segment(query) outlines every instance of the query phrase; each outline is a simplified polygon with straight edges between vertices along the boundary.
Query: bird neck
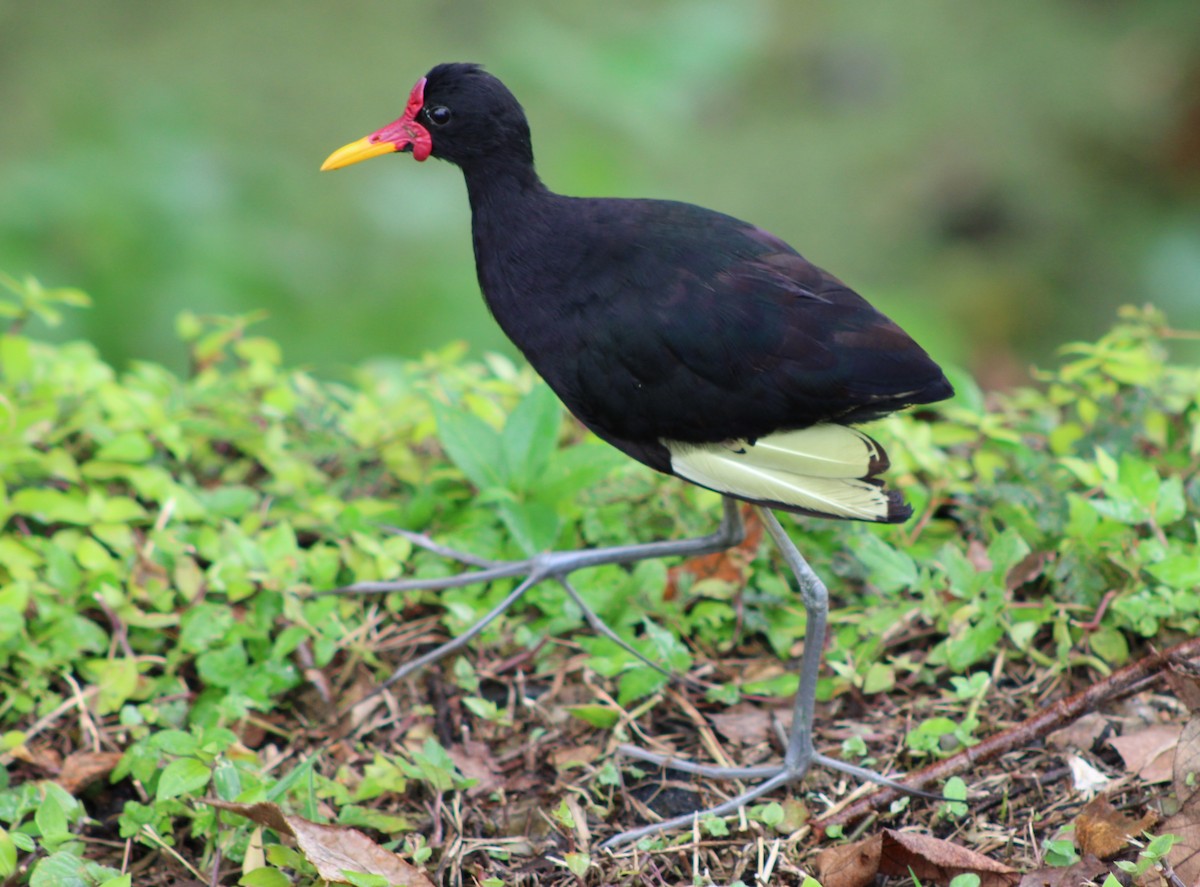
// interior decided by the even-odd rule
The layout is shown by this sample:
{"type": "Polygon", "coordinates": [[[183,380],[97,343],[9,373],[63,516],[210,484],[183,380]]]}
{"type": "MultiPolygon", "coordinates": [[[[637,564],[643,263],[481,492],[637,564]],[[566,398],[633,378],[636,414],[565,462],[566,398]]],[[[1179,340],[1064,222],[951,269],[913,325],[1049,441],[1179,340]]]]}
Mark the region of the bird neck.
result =
{"type": "Polygon", "coordinates": [[[521,213],[529,202],[549,193],[537,174],[531,162],[519,163],[507,158],[489,158],[476,161],[463,168],[472,213],[476,221],[487,220],[498,221],[521,213]]]}

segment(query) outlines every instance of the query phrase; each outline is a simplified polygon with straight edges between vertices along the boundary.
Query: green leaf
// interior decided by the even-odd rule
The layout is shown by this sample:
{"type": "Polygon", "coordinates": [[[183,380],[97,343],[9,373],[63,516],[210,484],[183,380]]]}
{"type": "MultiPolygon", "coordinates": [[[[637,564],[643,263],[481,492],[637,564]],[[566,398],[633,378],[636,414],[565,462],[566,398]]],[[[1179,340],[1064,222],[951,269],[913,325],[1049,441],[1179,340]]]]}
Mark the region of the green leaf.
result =
{"type": "Polygon", "coordinates": [[[17,871],[17,847],[6,829],[0,828],[0,878],[8,878],[17,871]]]}
{"type": "Polygon", "coordinates": [[[620,721],[621,712],[610,707],[593,704],[584,704],[568,707],[567,711],[573,716],[599,729],[610,729],[620,721]]]}
{"type": "Polygon", "coordinates": [[[59,850],[36,862],[31,874],[29,882],[30,887],[88,887],[95,882],[89,875],[88,862],[79,856],[66,850],[59,850]]]}
{"type": "Polygon", "coordinates": [[[1157,579],[1167,585],[1177,589],[1192,589],[1200,587],[1200,549],[1192,553],[1173,555],[1159,562],[1146,567],[1147,571],[1157,579]]]}
{"type": "Polygon", "coordinates": [[[141,463],[150,460],[154,453],[154,447],[143,432],[127,431],[117,435],[101,446],[94,456],[94,460],[136,463],[141,463]]]}
{"type": "Polygon", "coordinates": [[[389,887],[389,880],[384,876],[379,874],[362,872],[347,869],[343,869],[342,873],[347,883],[355,887],[389,887]]]}
{"type": "Polygon", "coordinates": [[[479,490],[505,486],[505,463],[499,434],[483,421],[471,413],[454,410],[435,401],[432,407],[437,421],[439,439],[452,461],[479,490]]]}
{"type": "Polygon", "coordinates": [[[160,776],[156,791],[156,796],[159,801],[186,795],[199,793],[209,782],[211,775],[211,769],[196,758],[183,758],[173,761],[165,767],[160,776]]]}
{"type": "Polygon", "coordinates": [[[240,877],[237,883],[243,887],[289,887],[292,883],[291,879],[278,869],[266,865],[247,872],[240,877]]]}
{"type": "Polygon", "coordinates": [[[508,482],[516,492],[524,492],[536,486],[557,444],[561,415],[559,400],[545,384],[537,384],[517,406],[507,420],[502,436],[502,446],[508,482]]]}
{"type": "Polygon", "coordinates": [[[18,491],[11,496],[10,506],[13,512],[29,516],[42,524],[63,523],[86,525],[92,523],[92,514],[79,490],[63,491],[47,488],[27,488],[18,491]]]}
{"type": "Polygon", "coordinates": [[[57,794],[53,792],[47,792],[46,796],[35,812],[34,820],[39,830],[43,844],[51,846],[61,843],[69,837],[68,820],[67,812],[57,794]]]}
{"type": "Polygon", "coordinates": [[[918,578],[917,568],[913,559],[905,552],[892,547],[875,534],[865,533],[858,539],[855,553],[858,558],[868,569],[871,582],[886,594],[917,586],[918,578]]]}
{"type": "Polygon", "coordinates": [[[883,663],[872,663],[864,677],[862,689],[864,693],[869,695],[888,691],[895,686],[895,677],[894,670],[889,666],[883,663]]]}
{"type": "Polygon", "coordinates": [[[496,502],[500,517],[523,552],[530,556],[546,551],[552,548],[558,536],[562,521],[554,509],[539,501],[520,502],[506,496],[496,502]]]}

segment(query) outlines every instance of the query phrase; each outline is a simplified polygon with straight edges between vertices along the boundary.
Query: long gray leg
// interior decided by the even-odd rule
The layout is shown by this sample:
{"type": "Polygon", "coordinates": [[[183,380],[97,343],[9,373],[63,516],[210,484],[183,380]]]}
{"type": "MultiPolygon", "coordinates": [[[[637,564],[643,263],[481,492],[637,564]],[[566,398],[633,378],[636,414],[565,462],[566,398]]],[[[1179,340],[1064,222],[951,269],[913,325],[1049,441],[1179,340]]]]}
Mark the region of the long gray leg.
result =
{"type": "Polygon", "coordinates": [[[938,801],[940,796],[910,789],[883,775],[815,752],[812,737],[817,684],[825,639],[828,611],[827,588],[803,557],[770,510],[758,506],[758,511],[768,531],[798,583],[800,596],[806,612],[805,644],[801,662],[799,683],[793,706],[793,719],[782,765],[749,767],[716,767],[682,761],[627,745],[619,746],[619,752],[624,755],[681,771],[716,779],[765,779],[762,783],[711,809],[676,817],[620,833],[605,841],[601,847],[611,848],[639,840],[649,835],[692,824],[696,818],[728,815],[774,789],[800,781],[814,763],[910,794],[938,801]]]}
{"type": "Polygon", "coordinates": [[[315,593],[311,596],[383,594],[413,590],[440,590],[524,575],[524,580],[488,613],[461,635],[401,666],[357,704],[376,695],[413,672],[461,649],[533,587],[548,579],[558,580],[580,607],[586,620],[598,632],[613,640],[639,660],[662,673],[667,673],[661,665],[650,660],[625,642],[590,609],[566,579],[569,574],[580,569],[612,564],[622,564],[660,557],[692,557],[724,550],[738,544],[744,539],[745,531],[736,500],[724,497],[722,522],[714,533],[698,538],[603,548],[548,552],[523,561],[505,562],[489,561],[442,545],[423,535],[404,530],[392,529],[422,548],[477,568],[451,577],[360,583],[315,593]]]}

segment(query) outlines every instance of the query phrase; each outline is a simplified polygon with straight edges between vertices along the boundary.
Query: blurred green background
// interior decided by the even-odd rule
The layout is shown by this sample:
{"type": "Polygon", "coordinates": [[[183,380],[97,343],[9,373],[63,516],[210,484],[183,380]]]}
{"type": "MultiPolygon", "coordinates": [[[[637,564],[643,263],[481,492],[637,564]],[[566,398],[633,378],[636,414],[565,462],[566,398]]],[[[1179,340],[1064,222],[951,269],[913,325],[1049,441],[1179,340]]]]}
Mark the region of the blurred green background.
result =
{"type": "Polygon", "coordinates": [[[479,60],[508,83],[529,111],[541,174],[552,188],[571,194],[664,197],[700,203],[761,224],[843,278],[913,331],[937,357],[969,367],[988,385],[1009,385],[1063,341],[1096,335],[1123,302],[1156,302],[1180,328],[1200,328],[1200,4],[1193,0],[1031,0],[822,3],[752,0],[733,2],[302,2],[7,2],[0,11],[0,270],[87,289],[97,303],[62,334],[92,338],[117,363],[144,357],[184,367],[172,324],[178,312],[270,312],[260,331],[282,340],[288,360],[334,375],[370,356],[411,355],[459,337],[477,350],[510,350],[479,301],[469,237],[469,213],[459,172],[445,164],[390,157],[335,173],[316,172],[327,153],[399,116],[411,84],[437,61],[479,60]]]}

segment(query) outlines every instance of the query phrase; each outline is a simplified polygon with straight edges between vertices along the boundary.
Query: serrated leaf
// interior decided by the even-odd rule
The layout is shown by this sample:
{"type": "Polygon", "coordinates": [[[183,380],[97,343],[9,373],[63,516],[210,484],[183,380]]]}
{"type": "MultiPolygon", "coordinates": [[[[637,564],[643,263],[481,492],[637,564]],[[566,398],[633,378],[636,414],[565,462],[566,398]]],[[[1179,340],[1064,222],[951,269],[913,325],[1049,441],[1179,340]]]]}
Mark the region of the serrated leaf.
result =
{"type": "Polygon", "coordinates": [[[916,586],[918,579],[918,572],[915,562],[907,553],[892,547],[877,536],[865,533],[858,541],[856,555],[868,569],[871,582],[885,594],[916,586]]]}

